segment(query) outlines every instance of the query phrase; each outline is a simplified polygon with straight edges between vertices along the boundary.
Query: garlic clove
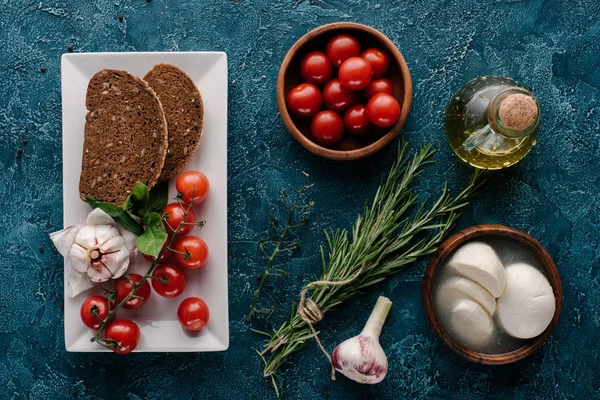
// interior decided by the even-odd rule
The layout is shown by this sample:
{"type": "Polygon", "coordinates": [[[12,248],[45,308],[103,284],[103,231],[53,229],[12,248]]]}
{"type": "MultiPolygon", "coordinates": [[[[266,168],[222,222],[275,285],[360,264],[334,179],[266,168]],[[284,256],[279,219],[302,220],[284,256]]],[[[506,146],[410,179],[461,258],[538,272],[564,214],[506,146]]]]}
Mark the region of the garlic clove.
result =
{"type": "Polygon", "coordinates": [[[114,251],[120,249],[123,245],[123,241],[120,237],[119,232],[114,226],[106,225],[96,225],[96,239],[98,244],[97,247],[102,250],[103,253],[109,251],[104,249],[105,243],[109,242],[115,238],[120,238],[121,241],[117,248],[110,248],[110,251],[114,251]]]}
{"type": "Polygon", "coordinates": [[[78,233],[75,239],[75,245],[71,247],[77,247],[77,245],[85,249],[90,251],[98,245],[96,238],[96,226],[92,225],[87,225],[82,227],[82,228],[78,233]]]}
{"type": "Polygon", "coordinates": [[[102,259],[91,262],[89,267],[87,271],[88,276],[91,281],[99,283],[108,281],[113,275],[112,269],[116,269],[115,266],[106,263],[103,256],[102,259]]]}
{"type": "Polygon", "coordinates": [[[75,226],[70,226],[59,231],[50,233],[50,238],[59,252],[63,257],[67,257],[72,246],[78,233],[83,227],[83,225],[73,225],[75,226]]]}
{"type": "Polygon", "coordinates": [[[113,228],[117,234],[111,237],[107,240],[100,244],[98,248],[104,256],[109,253],[117,252],[124,248],[128,252],[124,245],[124,241],[122,237],[118,235],[118,231],[114,228],[113,228]]]}
{"type": "Polygon", "coordinates": [[[114,225],[115,223],[114,219],[104,211],[98,208],[92,210],[88,216],[86,220],[86,225],[114,225]]]}
{"type": "Polygon", "coordinates": [[[85,273],[89,267],[90,259],[89,253],[88,249],[81,246],[77,244],[73,244],[68,254],[68,259],[72,267],[77,271],[81,273],[85,273]]]}
{"type": "Polygon", "coordinates": [[[121,236],[123,238],[125,247],[129,250],[129,254],[132,261],[136,257],[138,253],[138,249],[136,244],[137,236],[132,232],[126,229],[121,227],[120,225],[116,224],[114,227],[118,229],[121,236]]]}

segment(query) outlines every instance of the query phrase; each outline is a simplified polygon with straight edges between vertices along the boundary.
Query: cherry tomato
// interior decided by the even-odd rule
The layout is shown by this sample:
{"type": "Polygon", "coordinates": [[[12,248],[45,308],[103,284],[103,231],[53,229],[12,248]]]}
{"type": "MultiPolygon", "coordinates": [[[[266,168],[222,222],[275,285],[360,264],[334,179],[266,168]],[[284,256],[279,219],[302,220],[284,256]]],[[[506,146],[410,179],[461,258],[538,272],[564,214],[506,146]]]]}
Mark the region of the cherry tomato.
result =
{"type": "Polygon", "coordinates": [[[161,296],[168,298],[176,297],[184,291],[186,286],[186,277],[183,271],[177,266],[170,264],[161,264],[152,272],[152,286],[157,293],[161,296]]]}
{"type": "Polygon", "coordinates": [[[367,107],[367,115],[372,123],[380,127],[388,127],[394,124],[398,119],[400,115],[400,107],[396,99],[391,95],[384,93],[375,94],[368,102],[367,107]]]}
{"type": "Polygon", "coordinates": [[[333,145],[340,141],[343,135],[344,129],[344,123],[340,115],[332,111],[322,111],[314,117],[311,123],[311,133],[317,143],[327,146],[329,145],[333,145]]]}
{"type": "Polygon", "coordinates": [[[364,105],[352,105],[346,112],[344,116],[344,124],[347,130],[351,133],[357,135],[362,135],[368,133],[370,125],[370,122],[367,115],[366,108],[364,105]]]}
{"type": "MultiPolygon", "coordinates": [[[[167,233],[170,234],[179,226],[182,221],[184,213],[184,210],[189,207],[177,203],[172,203],[163,208],[163,214],[167,215],[163,222],[167,233]]],[[[193,228],[196,221],[196,216],[192,208],[190,208],[185,218],[185,223],[181,227],[177,235],[180,237],[187,235],[193,228]]]]}
{"type": "Polygon", "coordinates": [[[182,301],[178,308],[178,318],[182,326],[186,329],[193,331],[199,331],[206,325],[209,319],[210,315],[208,307],[202,299],[195,297],[191,297],[182,301]]]}
{"type": "Polygon", "coordinates": [[[365,88],[370,82],[372,75],[372,67],[366,60],[360,57],[352,57],[343,62],[339,70],[339,79],[343,86],[352,90],[359,90],[365,88]]]}
{"type": "Polygon", "coordinates": [[[308,118],[313,116],[320,110],[322,103],[322,96],[317,86],[311,83],[303,83],[290,90],[287,96],[287,104],[291,112],[299,117],[308,118]]]}
{"type": "Polygon", "coordinates": [[[362,53],[361,57],[365,59],[372,66],[373,74],[373,79],[377,79],[382,77],[386,74],[388,70],[390,65],[389,56],[383,51],[379,49],[375,48],[369,48],[362,53]]]}
{"type": "Polygon", "coordinates": [[[209,189],[209,182],[207,178],[203,173],[196,171],[188,171],[180,174],[176,181],[176,188],[179,193],[182,193],[182,201],[187,204],[197,205],[203,202],[207,197],[209,189]]]}
{"type": "Polygon", "coordinates": [[[333,79],[324,86],[323,93],[323,98],[325,105],[327,108],[336,112],[341,112],[356,101],[356,93],[342,85],[339,79],[333,79]]]}
{"type": "MultiPolygon", "coordinates": [[[[151,294],[151,290],[149,282],[146,280],[130,299],[123,305],[123,308],[130,309],[137,309],[144,305],[148,300],[151,294]]],[[[121,303],[129,294],[133,289],[133,284],[127,277],[123,276],[116,281],[115,286],[117,293],[117,303],[121,303]]],[[[128,275],[132,280],[138,283],[142,280],[142,276],[132,273],[128,275]]]]}
{"type": "Polygon", "coordinates": [[[174,251],[174,258],[180,266],[190,269],[196,269],[202,267],[205,263],[208,257],[208,247],[202,239],[194,236],[186,236],[176,241],[173,247],[174,251]]]}
{"type": "Polygon", "coordinates": [[[345,34],[341,34],[332,38],[328,43],[326,49],[327,54],[333,65],[338,69],[344,61],[352,57],[360,56],[360,45],[357,39],[352,36],[345,34]]]}
{"type": "Polygon", "coordinates": [[[94,309],[97,313],[98,317],[102,319],[106,318],[109,312],[109,307],[107,298],[100,296],[92,296],[85,300],[82,305],[80,311],[80,315],[83,322],[87,327],[94,330],[98,330],[100,328],[101,324],[96,317],[92,313],[94,309]]]}
{"type": "Polygon", "coordinates": [[[107,327],[103,338],[106,340],[112,351],[118,354],[127,354],[133,351],[138,345],[140,338],[140,329],[135,323],[130,320],[116,320],[107,327]]]}
{"type": "Polygon", "coordinates": [[[333,74],[333,68],[331,63],[326,54],[320,51],[314,51],[305,56],[302,61],[300,67],[300,72],[303,79],[308,82],[318,85],[327,83],[331,78],[333,74]]]}
{"type": "MultiPolygon", "coordinates": [[[[158,264],[162,264],[166,262],[172,257],[172,251],[167,249],[159,259],[158,264]]],[[[149,255],[143,254],[142,252],[143,257],[149,262],[153,262],[155,258],[149,255]]],[[[167,240],[163,245],[163,249],[167,246],[168,242],[167,240]]]]}
{"type": "Polygon", "coordinates": [[[392,82],[387,79],[383,78],[371,81],[365,90],[366,95],[368,99],[379,93],[386,93],[393,96],[393,87],[392,82]]]}

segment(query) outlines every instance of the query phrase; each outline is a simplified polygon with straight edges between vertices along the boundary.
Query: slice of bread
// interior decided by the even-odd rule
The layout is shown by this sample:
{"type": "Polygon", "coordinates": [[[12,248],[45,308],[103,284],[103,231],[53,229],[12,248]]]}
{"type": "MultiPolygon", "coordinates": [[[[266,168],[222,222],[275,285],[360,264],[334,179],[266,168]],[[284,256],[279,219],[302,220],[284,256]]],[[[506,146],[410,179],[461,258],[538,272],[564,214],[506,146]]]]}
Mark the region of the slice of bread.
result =
{"type": "Polygon", "coordinates": [[[191,78],[184,72],[175,66],[167,64],[159,64],[146,74],[144,79],[157,95],[164,109],[168,128],[168,147],[166,160],[159,181],[164,181],[174,176],[181,171],[190,160],[197,149],[202,133],[204,109],[201,94],[191,78]]]}
{"type": "Polygon", "coordinates": [[[97,200],[113,203],[122,206],[138,181],[151,188],[156,184],[163,168],[168,144],[167,125],[161,104],[153,90],[141,79],[125,71],[104,69],[95,74],[89,82],[86,98],[87,113],[84,135],[84,146],[79,189],[81,198],[88,194],[97,200]]]}

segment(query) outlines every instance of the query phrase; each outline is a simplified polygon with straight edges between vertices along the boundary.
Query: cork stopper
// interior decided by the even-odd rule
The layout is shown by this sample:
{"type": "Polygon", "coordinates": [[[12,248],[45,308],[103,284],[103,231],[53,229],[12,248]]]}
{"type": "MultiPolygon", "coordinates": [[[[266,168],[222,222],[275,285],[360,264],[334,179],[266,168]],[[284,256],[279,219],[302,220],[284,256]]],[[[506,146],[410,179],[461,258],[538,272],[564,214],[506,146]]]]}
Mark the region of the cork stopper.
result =
{"type": "Polygon", "coordinates": [[[499,119],[506,128],[517,131],[522,131],[532,125],[538,116],[538,108],[537,104],[533,98],[525,94],[511,94],[503,100],[498,112],[499,119]]]}

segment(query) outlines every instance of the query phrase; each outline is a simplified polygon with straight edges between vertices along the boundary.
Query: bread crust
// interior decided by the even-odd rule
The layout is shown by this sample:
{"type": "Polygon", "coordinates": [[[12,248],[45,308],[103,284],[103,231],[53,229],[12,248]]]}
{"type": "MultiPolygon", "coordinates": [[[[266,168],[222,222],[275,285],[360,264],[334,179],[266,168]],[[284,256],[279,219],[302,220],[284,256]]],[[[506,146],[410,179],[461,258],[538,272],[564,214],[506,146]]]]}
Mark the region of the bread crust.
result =
{"type": "Polygon", "coordinates": [[[201,94],[193,81],[184,71],[170,64],[158,64],[145,75],[144,79],[157,95],[163,107],[167,123],[168,139],[169,145],[164,166],[159,181],[167,180],[179,173],[191,159],[197,149],[202,136],[204,109],[201,94]]]}
{"type": "Polygon", "coordinates": [[[88,194],[97,200],[113,203],[122,206],[138,181],[143,183],[150,189],[158,182],[166,157],[168,144],[167,123],[162,106],[157,96],[145,81],[123,70],[103,69],[95,74],[89,82],[86,97],[86,106],[88,110],[84,133],[84,144],[79,188],[81,198],[88,194]]]}

